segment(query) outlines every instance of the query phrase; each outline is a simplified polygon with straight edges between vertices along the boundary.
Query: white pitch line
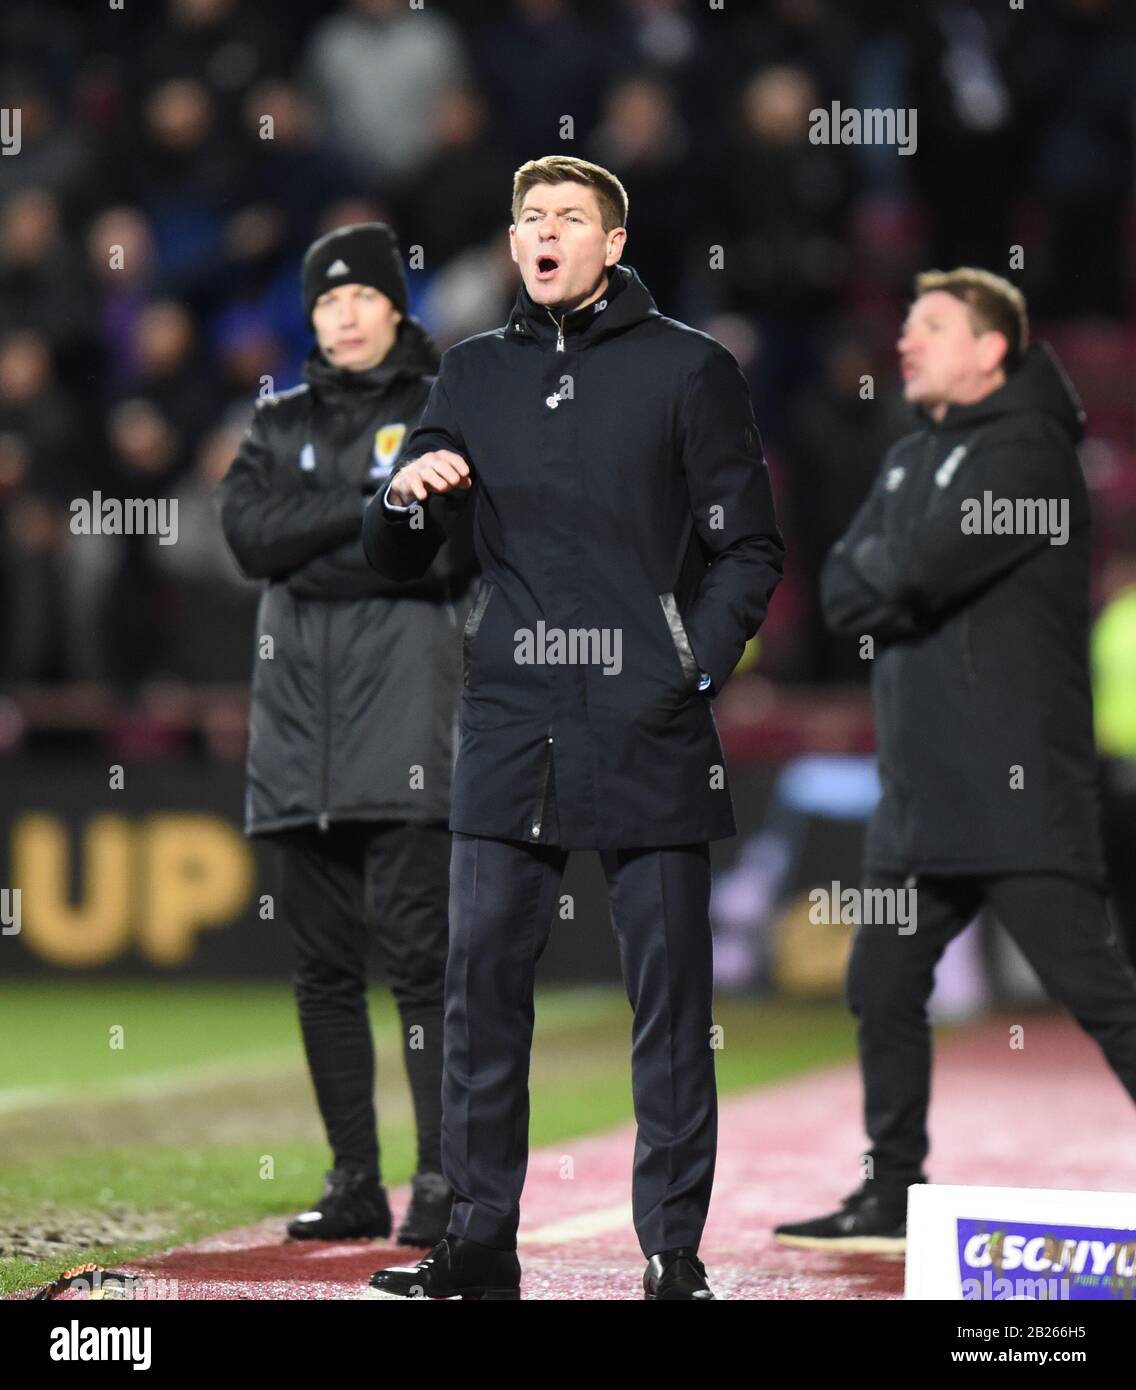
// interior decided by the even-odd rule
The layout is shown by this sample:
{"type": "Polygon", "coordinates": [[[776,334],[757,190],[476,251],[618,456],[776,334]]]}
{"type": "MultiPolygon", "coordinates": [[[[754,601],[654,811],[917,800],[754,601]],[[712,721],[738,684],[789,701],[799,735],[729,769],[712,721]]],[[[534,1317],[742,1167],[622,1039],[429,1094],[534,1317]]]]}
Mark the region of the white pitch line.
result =
{"type": "MultiPolygon", "coordinates": [[[[123,1078],[102,1078],[77,1085],[72,1083],[46,1083],[41,1085],[0,1088],[0,1114],[63,1101],[163,1097],[176,1092],[188,1092],[228,1082],[248,1080],[253,1072],[266,1076],[284,1072],[302,1075],[304,1066],[302,1051],[275,1049],[269,1052],[241,1054],[123,1078]]],[[[547,1043],[554,1034],[610,1012],[611,988],[598,986],[580,991],[574,998],[554,998],[538,1003],[538,1031],[543,1026],[545,1036],[540,1040],[547,1043]]],[[[376,1046],[394,1048],[397,1035],[375,1034],[376,1046]]]]}
{"type": "Polygon", "coordinates": [[[0,1089],[0,1113],[64,1101],[88,1101],[134,1098],[162,1097],[210,1087],[227,1082],[235,1083],[286,1072],[301,1074],[302,1058],[291,1051],[237,1055],[229,1059],[134,1075],[118,1079],[108,1078],[78,1086],[64,1083],[0,1089]]]}
{"type": "Polygon", "coordinates": [[[613,1206],[597,1209],[547,1224],[530,1231],[518,1232],[518,1244],[559,1243],[567,1241],[587,1239],[632,1224],[632,1206],[629,1200],[613,1206]]]}

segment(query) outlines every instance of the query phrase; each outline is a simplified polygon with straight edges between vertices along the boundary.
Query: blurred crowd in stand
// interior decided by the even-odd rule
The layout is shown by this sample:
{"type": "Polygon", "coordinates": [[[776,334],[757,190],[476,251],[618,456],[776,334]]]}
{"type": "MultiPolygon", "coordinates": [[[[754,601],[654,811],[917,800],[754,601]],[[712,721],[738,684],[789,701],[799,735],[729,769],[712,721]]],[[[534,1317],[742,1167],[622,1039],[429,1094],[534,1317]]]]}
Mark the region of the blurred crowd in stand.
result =
{"type": "Polygon", "coordinates": [[[777,0],[716,10],[695,0],[432,0],[419,10],[402,1],[163,0],[122,9],[58,0],[6,0],[0,15],[0,107],[19,114],[20,151],[0,158],[0,674],[6,685],[104,681],[126,697],[154,679],[214,684],[245,680],[256,592],[237,572],[219,535],[210,494],[232,459],[258,393],[295,385],[312,340],[299,301],[299,260],[312,238],[342,223],[381,217],[393,223],[410,263],[411,307],[442,347],[505,320],[518,283],[507,245],[512,172],[525,159],[563,150],[616,171],[630,194],[626,261],[640,274],[662,311],[711,332],[732,349],[750,380],[789,549],[789,571],[763,635],[757,670],[776,683],[864,682],[855,643],[827,634],[816,611],[815,576],[894,438],[910,427],[894,371],[894,339],[917,268],[972,263],[1012,276],[1028,295],[1035,335],[1052,340],[1082,393],[1090,419],[1083,459],[1098,510],[1098,605],[1133,588],[1136,523],[1133,285],[1132,11],[1119,0],[1053,0],[1048,6],[897,0],[777,0]],[[178,497],[178,539],[73,535],[69,502],[98,491],[105,497],[178,497]],[[809,113],[836,101],[844,108],[915,108],[917,149],[811,143],[809,113]]]}

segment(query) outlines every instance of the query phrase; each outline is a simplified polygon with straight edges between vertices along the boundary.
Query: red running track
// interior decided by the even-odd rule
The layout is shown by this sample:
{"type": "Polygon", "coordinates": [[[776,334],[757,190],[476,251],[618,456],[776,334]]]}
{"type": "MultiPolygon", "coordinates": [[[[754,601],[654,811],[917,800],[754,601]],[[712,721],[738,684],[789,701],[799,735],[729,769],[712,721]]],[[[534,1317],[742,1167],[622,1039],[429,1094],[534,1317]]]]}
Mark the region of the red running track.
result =
{"type": "MultiPolygon", "coordinates": [[[[985,1022],[937,1048],[929,1177],[938,1182],[1128,1191],[1136,1189],[1136,1110],[1094,1045],[1072,1022],[1054,1014],[1019,1014],[1015,1018],[985,1022]],[[1025,1049],[1009,1048],[1010,1022],[1025,1024],[1025,1049]]],[[[847,1064],[721,1102],[716,1186],[700,1253],[717,1296],[730,1299],[900,1299],[903,1291],[903,1263],[900,1257],[842,1256],[780,1247],[770,1233],[776,1223],[829,1211],[858,1184],[857,1161],[863,1146],[858,1072],[847,1064]]],[[[628,1128],[536,1151],[531,1155],[519,1240],[524,1299],[640,1299],[643,1259],[630,1221],[630,1176],[634,1129],[628,1128]]],[[[381,1265],[406,1262],[415,1253],[385,1242],[283,1243],[283,1219],[272,1219],[132,1263],[130,1270],[177,1282],[177,1296],[188,1299],[351,1299],[363,1296],[370,1274],[381,1265]]],[[[391,1192],[396,1224],[410,1196],[406,1187],[391,1192]]]]}

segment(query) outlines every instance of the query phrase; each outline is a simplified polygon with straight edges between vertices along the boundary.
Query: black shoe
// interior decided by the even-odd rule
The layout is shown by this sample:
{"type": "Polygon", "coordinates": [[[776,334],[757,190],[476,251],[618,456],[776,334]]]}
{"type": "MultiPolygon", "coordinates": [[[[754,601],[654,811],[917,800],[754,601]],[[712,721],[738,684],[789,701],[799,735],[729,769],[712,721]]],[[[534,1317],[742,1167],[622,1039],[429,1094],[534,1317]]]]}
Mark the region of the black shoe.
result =
{"type": "Polygon", "coordinates": [[[378,1270],[371,1278],[369,1297],[395,1299],[417,1298],[479,1300],[515,1300],[520,1298],[520,1266],[516,1252],[492,1248],[468,1239],[447,1234],[417,1265],[393,1266],[378,1270]]]}
{"type": "Polygon", "coordinates": [[[644,1274],[644,1296],[646,1300],[713,1300],[715,1296],[707,1284],[704,1266],[692,1247],[679,1247],[651,1255],[644,1274]]]}
{"type": "Polygon", "coordinates": [[[327,1172],[322,1197],[313,1208],[298,1215],[287,1226],[288,1235],[295,1239],[337,1240],[355,1238],[388,1238],[391,1232],[392,1220],[386,1191],[375,1175],[339,1168],[327,1172]]]}
{"type": "Polygon", "coordinates": [[[903,1189],[881,1191],[866,1180],[861,1187],[847,1197],[838,1211],[806,1221],[778,1225],[774,1230],[775,1237],[784,1244],[808,1248],[823,1248],[855,1253],[904,1253],[906,1241],[906,1193],[903,1189]]]}
{"type": "Polygon", "coordinates": [[[426,1171],[415,1174],[412,1179],[412,1199],[405,1218],[397,1233],[397,1244],[430,1250],[445,1237],[452,1211],[453,1191],[442,1173],[426,1171]]]}

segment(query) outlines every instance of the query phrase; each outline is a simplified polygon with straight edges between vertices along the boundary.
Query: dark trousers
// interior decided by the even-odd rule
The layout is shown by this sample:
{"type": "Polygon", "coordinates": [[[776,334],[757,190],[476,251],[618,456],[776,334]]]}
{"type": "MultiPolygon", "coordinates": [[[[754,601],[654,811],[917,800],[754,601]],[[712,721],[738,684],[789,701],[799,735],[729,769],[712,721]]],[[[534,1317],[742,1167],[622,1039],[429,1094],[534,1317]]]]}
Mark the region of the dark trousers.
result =
{"type": "MultiPolygon", "coordinates": [[[[1053,999],[1066,1007],[1097,1044],[1124,1087],[1136,1102],[1136,973],[1121,946],[1101,893],[1087,883],[1057,875],[1031,874],[992,878],[918,877],[916,932],[901,936],[895,926],[863,925],[856,928],[847,976],[846,999],[856,1019],[864,1092],[865,1126],[870,1142],[868,1176],[891,1194],[925,1178],[921,1168],[930,1148],[926,1126],[931,1080],[931,1034],[926,1007],[932,991],[934,967],[949,943],[983,907],[1005,927],[1053,999]]],[[[905,881],[885,875],[868,875],[868,887],[901,889],[905,881]]]]}
{"type": "Polygon", "coordinates": [[[273,835],[279,851],[280,885],[277,912],[288,928],[297,957],[294,984],[304,1045],[316,1095],[335,1165],[380,1174],[380,1161],[376,1119],[374,1049],[366,998],[368,957],[373,940],[400,1014],[404,1060],[416,1115],[419,1171],[441,1171],[441,1085],[444,981],[447,944],[450,835],[445,823],[342,823],[325,832],[307,827],[273,835]]]}
{"type": "MultiPolygon", "coordinates": [[[[442,1158],[444,1172],[456,1194],[449,1233],[503,1249],[515,1249],[521,1195],[528,1162],[529,1068],[534,1019],[534,972],[556,914],[568,850],[454,833],[451,867],[450,951],[446,980],[442,1158]]],[[[699,1244],[710,1198],[716,1155],[717,1105],[712,1038],[712,941],[709,919],[710,867],[708,844],[610,851],[601,854],[627,995],[633,1011],[631,1070],[637,1134],[633,1166],[633,1220],[644,1254],[699,1244]]]]}

